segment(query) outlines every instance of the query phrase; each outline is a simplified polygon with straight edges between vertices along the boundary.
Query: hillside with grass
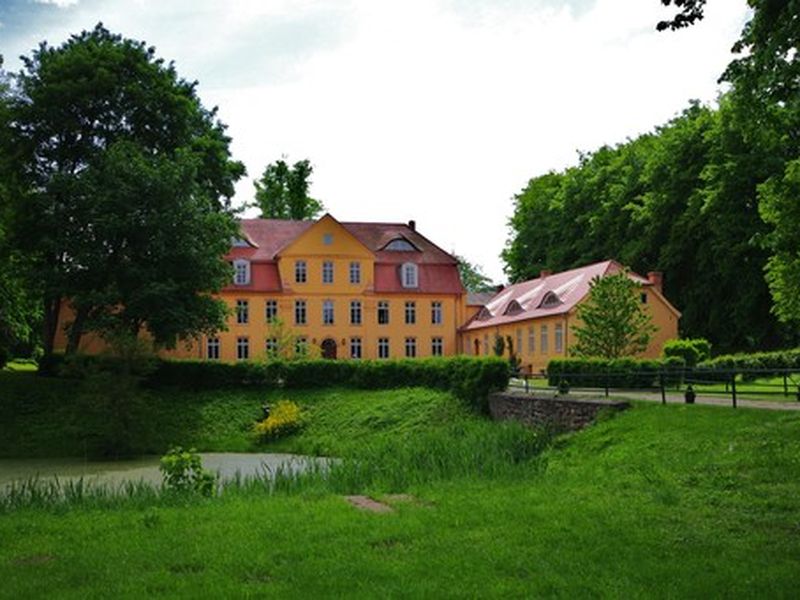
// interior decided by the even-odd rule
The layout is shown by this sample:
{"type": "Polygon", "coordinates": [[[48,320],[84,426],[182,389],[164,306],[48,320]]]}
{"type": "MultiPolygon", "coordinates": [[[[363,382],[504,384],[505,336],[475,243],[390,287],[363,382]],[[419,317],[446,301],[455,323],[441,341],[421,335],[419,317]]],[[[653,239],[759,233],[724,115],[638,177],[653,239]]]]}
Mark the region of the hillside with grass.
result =
{"type": "MultiPolygon", "coordinates": [[[[179,597],[216,596],[522,596],[791,597],[800,583],[800,414],[778,412],[643,404],[581,432],[550,439],[547,435],[511,424],[497,424],[471,412],[449,394],[422,389],[382,391],[328,390],[276,393],[270,399],[291,398],[302,407],[306,424],[299,434],[257,448],[341,456],[332,470],[287,479],[278,486],[259,480],[230,485],[214,498],[132,493],[128,499],[83,498],[55,505],[7,505],[0,522],[0,578],[9,597],[43,597],[55,592],[82,598],[102,595],[179,597]],[[384,515],[360,511],[345,501],[345,494],[367,494],[393,509],[384,515]]],[[[249,426],[258,416],[265,394],[236,391],[190,394],[163,391],[148,400],[159,434],[149,444],[179,441],[213,449],[252,448],[249,426]]],[[[32,395],[32,380],[4,379],[3,417],[15,403],[14,440],[1,439],[6,456],[16,445],[57,436],[58,427],[47,420],[74,422],[65,385],[32,395]]],[[[65,435],[49,449],[70,447],[65,435]]]]}

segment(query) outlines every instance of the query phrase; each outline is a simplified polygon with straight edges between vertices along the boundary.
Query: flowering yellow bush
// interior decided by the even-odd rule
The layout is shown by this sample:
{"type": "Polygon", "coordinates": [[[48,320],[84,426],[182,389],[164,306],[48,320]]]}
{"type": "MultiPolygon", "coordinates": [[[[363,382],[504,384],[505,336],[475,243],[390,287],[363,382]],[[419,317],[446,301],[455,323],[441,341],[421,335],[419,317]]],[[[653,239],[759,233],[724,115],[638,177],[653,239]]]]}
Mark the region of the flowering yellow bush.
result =
{"type": "Polygon", "coordinates": [[[296,403],[288,400],[279,400],[271,410],[268,418],[258,422],[254,427],[255,433],[261,438],[265,440],[270,439],[275,439],[292,433],[300,429],[302,425],[302,416],[300,408],[296,403]]]}

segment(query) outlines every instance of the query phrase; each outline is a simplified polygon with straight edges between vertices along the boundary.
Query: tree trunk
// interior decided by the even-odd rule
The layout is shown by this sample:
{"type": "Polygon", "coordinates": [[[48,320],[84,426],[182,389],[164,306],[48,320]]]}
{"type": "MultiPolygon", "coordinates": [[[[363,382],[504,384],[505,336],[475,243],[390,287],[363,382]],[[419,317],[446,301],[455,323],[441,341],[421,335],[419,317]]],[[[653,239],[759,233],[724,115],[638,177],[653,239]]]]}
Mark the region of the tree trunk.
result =
{"type": "Polygon", "coordinates": [[[88,309],[82,307],[77,310],[74,320],[70,326],[68,339],[65,351],[65,354],[70,355],[77,353],[82,336],[85,322],[88,315],[88,309]]]}
{"type": "Polygon", "coordinates": [[[44,300],[43,321],[43,338],[42,340],[44,355],[53,355],[55,337],[57,332],[61,306],[61,298],[50,298],[46,297],[44,300]]]}

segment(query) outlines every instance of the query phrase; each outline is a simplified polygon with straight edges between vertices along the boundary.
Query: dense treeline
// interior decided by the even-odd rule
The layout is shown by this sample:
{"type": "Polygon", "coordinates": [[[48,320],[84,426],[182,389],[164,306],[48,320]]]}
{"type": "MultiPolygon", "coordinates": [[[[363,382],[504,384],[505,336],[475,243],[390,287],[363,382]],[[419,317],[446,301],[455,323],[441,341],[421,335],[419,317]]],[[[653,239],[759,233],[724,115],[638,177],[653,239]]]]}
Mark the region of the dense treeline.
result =
{"type": "Polygon", "coordinates": [[[535,277],[542,268],[561,270],[612,257],[640,272],[656,269],[665,271],[665,293],[683,313],[681,330],[691,335],[709,338],[719,348],[744,349],[776,346],[784,342],[780,325],[770,311],[772,302],[763,271],[770,253],[761,242],[769,229],[759,215],[757,185],[783,170],[783,162],[768,134],[759,139],[747,138],[739,124],[740,115],[734,102],[726,97],[717,111],[695,104],[657,131],[613,147],[604,147],[591,154],[582,155],[579,164],[560,173],[551,173],[532,179],[515,200],[515,212],[511,220],[512,236],[503,256],[511,280],[535,277]]]}

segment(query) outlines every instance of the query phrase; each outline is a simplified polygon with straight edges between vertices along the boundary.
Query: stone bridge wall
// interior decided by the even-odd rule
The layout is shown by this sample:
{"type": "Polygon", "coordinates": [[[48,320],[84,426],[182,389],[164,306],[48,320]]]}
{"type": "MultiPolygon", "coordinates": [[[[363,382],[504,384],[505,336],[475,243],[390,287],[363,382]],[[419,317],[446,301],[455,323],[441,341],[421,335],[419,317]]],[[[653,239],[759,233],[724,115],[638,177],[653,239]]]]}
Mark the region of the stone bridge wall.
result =
{"type": "Polygon", "coordinates": [[[586,399],[567,396],[550,396],[512,392],[499,392],[489,395],[489,407],[492,418],[496,420],[516,420],[532,426],[552,426],[559,430],[578,430],[593,422],[602,410],[621,411],[631,407],[627,401],[613,401],[602,398],[594,399],[586,399]]]}

